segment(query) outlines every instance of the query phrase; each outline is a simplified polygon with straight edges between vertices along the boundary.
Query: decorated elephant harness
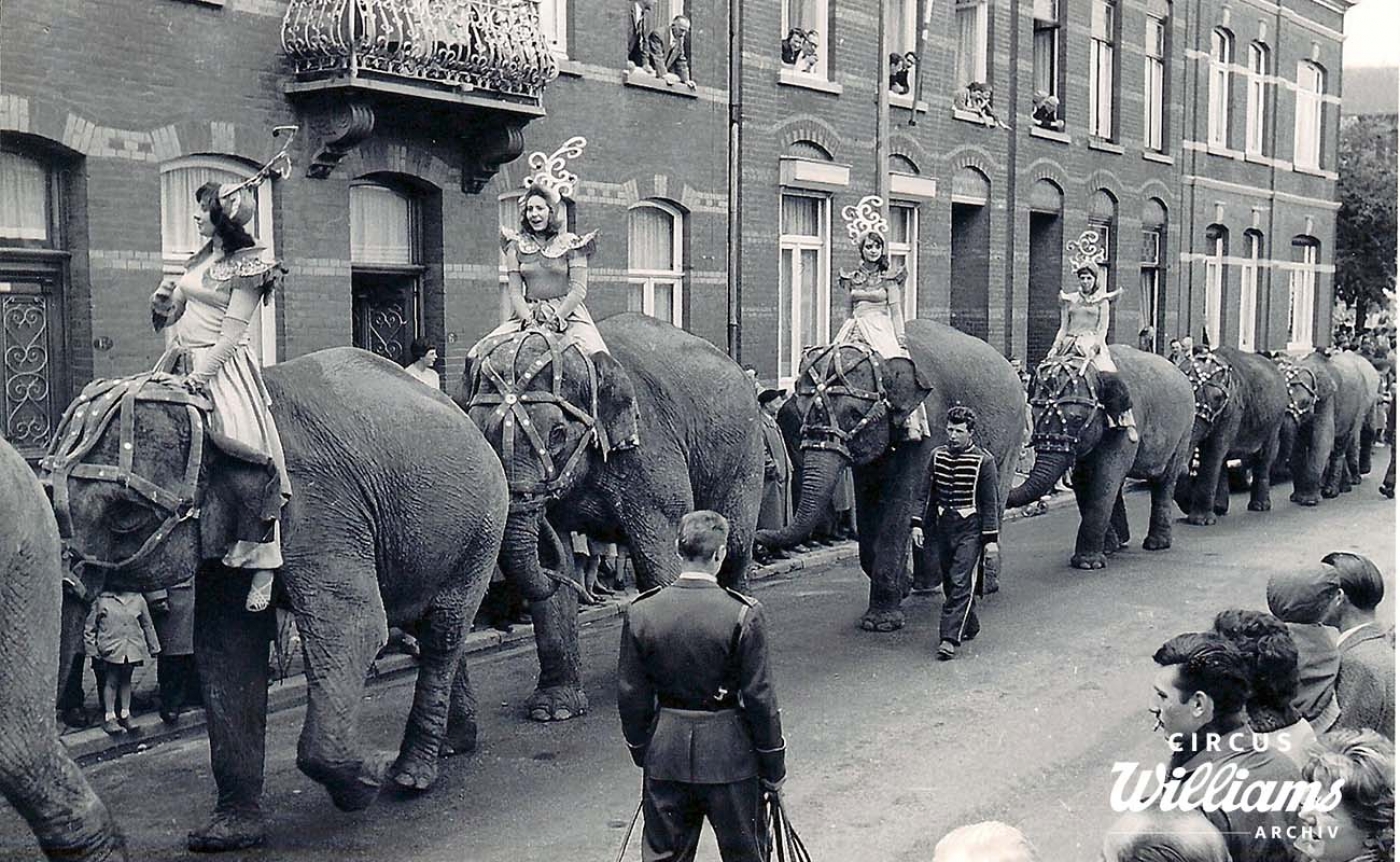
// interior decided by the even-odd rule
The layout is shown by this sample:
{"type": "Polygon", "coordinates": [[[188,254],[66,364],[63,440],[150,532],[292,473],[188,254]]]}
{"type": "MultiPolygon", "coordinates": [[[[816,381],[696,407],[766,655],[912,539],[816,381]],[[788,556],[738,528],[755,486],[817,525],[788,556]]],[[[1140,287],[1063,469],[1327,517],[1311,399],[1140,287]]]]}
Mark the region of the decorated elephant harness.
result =
{"type": "Polygon", "coordinates": [[[1085,424],[1103,407],[1099,398],[1095,375],[1089,372],[1093,359],[1077,354],[1050,356],[1037,367],[1035,384],[1030,400],[1031,407],[1038,416],[1033,437],[1034,446],[1039,451],[1074,451],[1079,435],[1067,430],[1066,406],[1079,406],[1089,409],[1085,424]],[[1053,427],[1042,430],[1040,418],[1052,418],[1053,427]]]}
{"type": "Polygon", "coordinates": [[[1285,354],[1281,354],[1275,357],[1275,362],[1284,375],[1289,389],[1289,399],[1288,412],[1300,423],[1313,413],[1316,405],[1317,391],[1317,379],[1314,371],[1285,354]],[[1300,405],[1299,400],[1293,396],[1293,386],[1298,386],[1308,393],[1312,402],[1306,406],[1300,405]]]}
{"type": "Polygon", "coordinates": [[[810,348],[803,357],[799,379],[803,393],[814,399],[803,418],[801,448],[833,451],[849,461],[853,459],[847,444],[869,426],[889,416],[890,404],[883,383],[882,357],[863,343],[844,342],[810,348]],[[869,404],[862,416],[849,430],[841,428],[831,400],[837,396],[850,397],[869,404]],[[874,390],[852,383],[848,375],[868,364],[875,386],[874,390]],[[822,422],[818,424],[809,420],[816,409],[821,411],[822,422]],[[854,361],[847,364],[846,351],[859,352],[854,361]]]}
{"type": "Polygon", "coordinates": [[[1195,415],[1208,425],[1213,425],[1233,397],[1236,381],[1233,369],[1219,358],[1215,352],[1202,350],[1182,360],[1178,366],[1191,383],[1195,396],[1195,415]],[[1212,389],[1220,394],[1218,405],[1213,407],[1206,395],[1212,389]]]}

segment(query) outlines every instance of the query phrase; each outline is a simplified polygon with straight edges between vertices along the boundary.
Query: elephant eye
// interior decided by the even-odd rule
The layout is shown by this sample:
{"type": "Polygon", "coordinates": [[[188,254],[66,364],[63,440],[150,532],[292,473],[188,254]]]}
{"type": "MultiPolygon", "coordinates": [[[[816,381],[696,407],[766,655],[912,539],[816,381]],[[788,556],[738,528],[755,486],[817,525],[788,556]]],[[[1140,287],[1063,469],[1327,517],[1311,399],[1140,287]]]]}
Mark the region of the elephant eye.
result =
{"type": "Polygon", "coordinates": [[[549,431],[548,441],[548,445],[551,450],[556,452],[566,444],[567,437],[565,428],[561,425],[556,425],[549,431]]]}
{"type": "Polygon", "coordinates": [[[129,501],[120,501],[109,508],[107,514],[107,525],[109,530],[114,533],[123,535],[137,532],[148,526],[155,519],[155,513],[143,505],[129,501]]]}

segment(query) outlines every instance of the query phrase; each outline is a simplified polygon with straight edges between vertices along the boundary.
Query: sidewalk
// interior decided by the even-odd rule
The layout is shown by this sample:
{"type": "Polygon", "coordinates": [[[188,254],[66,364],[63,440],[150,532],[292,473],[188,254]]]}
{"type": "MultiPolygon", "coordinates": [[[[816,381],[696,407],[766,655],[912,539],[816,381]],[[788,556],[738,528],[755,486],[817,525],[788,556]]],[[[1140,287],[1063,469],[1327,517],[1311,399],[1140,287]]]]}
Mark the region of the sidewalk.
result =
{"type": "MultiPolygon", "coordinates": [[[[112,737],[97,727],[70,732],[60,737],[72,756],[84,765],[147,749],[152,746],[202,733],[205,728],[204,710],[194,709],[183,713],[175,724],[165,724],[156,713],[141,714],[133,719],[139,733],[112,737]]],[[[750,568],[750,582],[755,583],[800,577],[805,569],[817,569],[859,557],[857,542],[847,541],[831,547],[796,553],[793,558],[750,568]]],[[[494,630],[474,631],[467,635],[465,649],[468,654],[488,653],[518,646],[533,639],[533,625],[518,625],[509,632],[494,630]]],[[[304,676],[296,675],[273,683],[269,688],[268,711],[272,713],[304,705],[307,696],[304,676]]],[[[417,660],[407,655],[392,652],[377,659],[367,687],[373,687],[416,671],[417,660]]],[[[623,596],[599,606],[584,608],[579,615],[579,627],[598,627],[621,615],[631,596],[623,596]]],[[[1073,494],[1058,493],[1048,501],[1047,511],[1054,511],[1074,503],[1073,494]]],[[[1011,510],[1003,514],[1003,525],[1027,518],[1020,510],[1011,510]]]]}

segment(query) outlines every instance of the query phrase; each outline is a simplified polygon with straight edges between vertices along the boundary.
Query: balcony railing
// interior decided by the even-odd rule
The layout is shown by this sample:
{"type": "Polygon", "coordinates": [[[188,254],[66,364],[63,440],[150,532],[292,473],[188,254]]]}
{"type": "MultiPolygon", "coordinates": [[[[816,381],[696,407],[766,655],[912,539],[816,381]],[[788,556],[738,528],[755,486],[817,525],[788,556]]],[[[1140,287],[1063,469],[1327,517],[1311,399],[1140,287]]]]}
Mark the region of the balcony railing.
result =
{"type": "Polygon", "coordinates": [[[547,84],[558,76],[558,66],[540,26],[537,4],[531,0],[290,0],[282,27],[283,51],[293,60],[298,77],[307,79],[338,75],[356,77],[366,73],[401,79],[412,79],[465,91],[478,90],[538,100],[547,84]]]}

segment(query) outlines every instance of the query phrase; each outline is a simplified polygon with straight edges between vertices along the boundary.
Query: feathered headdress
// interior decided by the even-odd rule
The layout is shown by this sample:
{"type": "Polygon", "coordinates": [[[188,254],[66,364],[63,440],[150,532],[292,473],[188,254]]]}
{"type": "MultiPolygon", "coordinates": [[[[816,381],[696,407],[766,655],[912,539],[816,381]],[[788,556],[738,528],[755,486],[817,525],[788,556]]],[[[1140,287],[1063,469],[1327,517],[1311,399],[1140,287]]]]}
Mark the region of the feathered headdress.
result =
{"type": "Polygon", "coordinates": [[[524,179],[523,184],[527,192],[540,192],[553,201],[566,197],[573,197],[578,179],[577,175],[565,170],[566,161],[580,157],[587,143],[583,136],[575,136],[565,141],[554,153],[548,155],[541,151],[532,152],[527,161],[533,172],[524,179]]]}
{"type": "Polygon", "coordinates": [[[284,131],[288,133],[287,140],[279,150],[251,176],[239,183],[227,183],[220,186],[218,196],[225,216],[238,225],[245,225],[253,219],[256,207],[252,191],[273,175],[281,179],[290,175],[292,163],[288,152],[300,127],[294,125],[273,127],[272,135],[279,138],[284,131]]]}
{"type": "Polygon", "coordinates": [[[846,221],[849,237],[853,243],[860,244],[862,236],[872,232],[877,233],[883,241],[889,229],[888,222],[881,213],[884,202],[879,196],[867,195],[856,204],[843,207],[842,216],[846,221]]]}
{"type": "Polygon", "coordinates": [[[1082,232],[1078,238],[1066,243],[1066,250],[1071,252],[1071,265],[1074,271],[1086,268],[1092,268],[1096,271],[1107,259],[1107,250],[1099,245],[1102,235],[1096,230],[1090,229],[1082,232]]]}

